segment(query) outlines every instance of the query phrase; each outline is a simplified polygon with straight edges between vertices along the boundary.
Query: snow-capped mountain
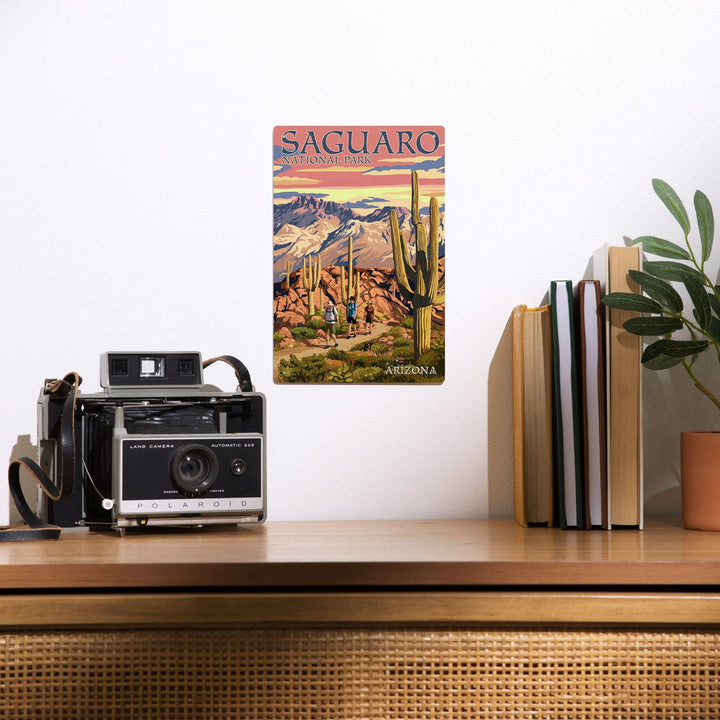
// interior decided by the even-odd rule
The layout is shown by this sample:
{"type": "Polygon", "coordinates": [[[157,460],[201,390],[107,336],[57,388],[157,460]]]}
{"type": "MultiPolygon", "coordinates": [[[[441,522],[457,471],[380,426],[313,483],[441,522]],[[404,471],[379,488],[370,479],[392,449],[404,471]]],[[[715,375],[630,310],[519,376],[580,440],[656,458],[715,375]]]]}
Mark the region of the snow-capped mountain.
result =
{"type": "MultiPolygon", "coordinates": [[[[293,270],[299,270],[303,256],[320,253],[323,267],[347,263],[348,241],[352,236],[354,265],[361,268],[393,268],[393,261],[390,228],[390,207],[381,208],[365,216],[343,205],[308,196],[301,195],[287,203],[274,206],[274,272],[276,281],[286,269],[286,265],[289,260],[293,270]]],[[[406,240],[410,237],[411,253],[414,242],[409,210],[403,208],[395,208],[402,233],[406,240]]],[[[441,215],[440,234],[440,255],[444,256],[444,223],[441,215]]]]}
{"type": "Polygon", "coordinates": [[[358,216],[353,210],[335,202],[327,201],[308,195],[300,195],[289,202],[274,206],[274,234],[283,226],[289,224],[299,228],[306,228],[321,219],[341,223],[358,216]]]}

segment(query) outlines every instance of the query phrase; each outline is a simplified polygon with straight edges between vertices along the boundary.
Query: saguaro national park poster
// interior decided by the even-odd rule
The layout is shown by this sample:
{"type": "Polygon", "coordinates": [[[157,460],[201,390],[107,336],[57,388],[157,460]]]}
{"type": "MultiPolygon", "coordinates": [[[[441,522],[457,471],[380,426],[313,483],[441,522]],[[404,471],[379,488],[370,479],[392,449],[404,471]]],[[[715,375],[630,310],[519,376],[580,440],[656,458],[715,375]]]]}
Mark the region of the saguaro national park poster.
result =
{"type": "Polygon", "coordinates": [[[400,126],[281,126],[274,128],[274,220],[273,235],[274,281],[273,303],[274,379],[276,383],[442,383],[445,371],[444,329],[445,303],[445,147],[443,126],[400,126]]]}

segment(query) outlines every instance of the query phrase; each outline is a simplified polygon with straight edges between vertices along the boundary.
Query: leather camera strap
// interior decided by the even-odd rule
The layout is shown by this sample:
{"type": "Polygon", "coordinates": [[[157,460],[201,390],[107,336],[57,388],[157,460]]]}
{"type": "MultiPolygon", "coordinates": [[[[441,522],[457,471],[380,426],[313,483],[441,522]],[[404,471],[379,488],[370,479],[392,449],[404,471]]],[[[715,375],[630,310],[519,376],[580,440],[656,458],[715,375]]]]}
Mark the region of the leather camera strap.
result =
{"type": "Polygon", "coordinates": [[[11,496],[24,522],[8,527],[0,529],[0,541],[15,541],[35,539],[57,539],[61,531],[60,527],[46,523],[32,510],[23,493],[20,480],[21,469],[25,469],[35,480],[45,495],[55,501],[72,495],[74,481],[76,449],[75,432],[75,410],[78,388],[82,381],[78,373],[72,372],[60,380],[46,381],[44,392],[59,399],[64,398],[57,441],[60,449],[60,456],[58,472],[58,480],[56,484],[35,461],[27,457],[22,457],[11,461],[8,471],[8,477],[11,496]]]}
{"type": "Polygon", "coordinates": [[[207,360],[203,362],[203,369],[214,363],[220,361],[227,363],[234,369],[239,388],[243,392],[252,392],[253,388],[249,371],[243,363],[238,359],[229,355],[222,355],[207,360]]]}

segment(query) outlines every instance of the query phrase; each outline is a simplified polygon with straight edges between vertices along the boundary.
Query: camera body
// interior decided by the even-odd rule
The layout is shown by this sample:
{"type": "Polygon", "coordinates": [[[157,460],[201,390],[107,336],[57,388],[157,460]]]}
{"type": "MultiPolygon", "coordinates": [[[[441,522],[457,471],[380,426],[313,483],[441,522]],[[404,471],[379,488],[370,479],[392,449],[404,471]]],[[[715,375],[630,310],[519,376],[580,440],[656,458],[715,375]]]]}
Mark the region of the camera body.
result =
{"type": "Polygon", "coordinates": [[[73,452],[72,472],[73,492],[68,498],[53,500],[42,498],[40,511],[47,521],[61,527],[86,526],[124,531],[130,528],[153,526],[197,526],[264,522],[266,515],[265,397],[253,389],[246,368],[234,358],[222,357],[234,367],[239,383],[237,392],[224,392],[203,382],[203,362],[199,352],[108,352],[101,356],[100,380],[103,393],[76,394],[72,445],[59,435],[64,402],[42,388],[38,403],[38,463],[50,478],[57,478],[63,465],[62,453],[73,452]]]}

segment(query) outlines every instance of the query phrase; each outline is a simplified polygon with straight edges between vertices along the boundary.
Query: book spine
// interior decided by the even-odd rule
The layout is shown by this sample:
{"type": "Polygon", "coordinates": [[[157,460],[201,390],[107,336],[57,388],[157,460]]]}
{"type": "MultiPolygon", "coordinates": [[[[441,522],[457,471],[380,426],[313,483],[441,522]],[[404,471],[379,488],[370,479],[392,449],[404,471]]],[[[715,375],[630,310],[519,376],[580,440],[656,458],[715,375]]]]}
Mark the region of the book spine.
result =
{"type": "Polygon", "coordinates": [[[515,519],[523,528],[528,526],[525,507],[525,500],[524,417],[523,362],[523,319],[526,306],[522,305],[514,308],[512,315],[512,391],[513,457],[513,495],[515,519]]]}
{"type": "MultiPolygon", "coordinates": [[[[623,327],[623,323],[638,313],[608,307],[608,322],[609,364],[607,372],[609,401],[608,406],[608,462],[610,490],[610,516],[612,526],[642,527],[642,428],[641,365],[642,342],[640,337],[629,333],[623,327]]],[[[639,286],[629,277],[628,270],[640,270],[640,252],[638,247],[612,247],[608,249],[608,292],[627,292],[640,294],[639,286]]]]}

